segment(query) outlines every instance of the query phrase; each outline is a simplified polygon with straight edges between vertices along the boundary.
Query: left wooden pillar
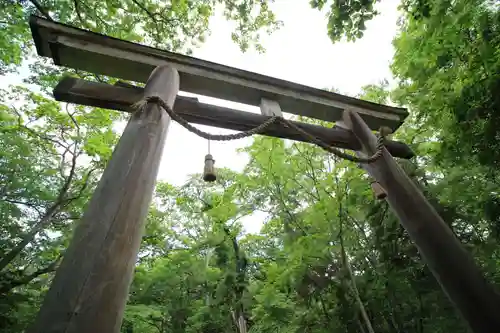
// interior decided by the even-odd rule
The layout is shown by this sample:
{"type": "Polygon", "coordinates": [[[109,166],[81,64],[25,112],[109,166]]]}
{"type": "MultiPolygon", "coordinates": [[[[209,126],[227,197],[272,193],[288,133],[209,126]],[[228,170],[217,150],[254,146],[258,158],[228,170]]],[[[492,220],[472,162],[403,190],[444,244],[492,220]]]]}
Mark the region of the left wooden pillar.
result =
{"type": "MultiPolygon", "coordinates": [[[[152,197],[156,178],[170,119],[167,113],[155,104],[149,104],[143,111],[133,114],[103,174],[99,184],[76,230],[42,306],[34,323],[28,333],[118,333],[120,328],[137,257],[147,213],[152,197]]],[[[159,66],[152,72],[145,86],[145,96],[158,95],[172,108],[179,89],[179,76],[176,70],[167,66],[159,66]]]]}

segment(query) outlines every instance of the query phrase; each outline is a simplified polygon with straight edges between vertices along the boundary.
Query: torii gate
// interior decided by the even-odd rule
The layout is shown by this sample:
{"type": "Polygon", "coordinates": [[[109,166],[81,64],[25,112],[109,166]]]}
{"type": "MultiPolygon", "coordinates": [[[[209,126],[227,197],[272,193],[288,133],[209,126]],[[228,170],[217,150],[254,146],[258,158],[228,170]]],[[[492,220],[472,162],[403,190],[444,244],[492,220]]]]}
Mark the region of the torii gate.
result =
{"type": "MultiPolygon", "coordinates": [[[[38,55],[53,58],[55,64],[127,80],[146,83],[145,89],[125,84],[110,85],[71,78],[63,78],[53,92],[56,100],[129,112],[133,111],[132,105],[147,96],[158,96],[189,122],[242,131],[256,127],[273,116],[280,116],[282,111],[337,123],[335,127],[329,128],[296,122],[291,123],[333,146],[349,149],[369,155],[376,152],[376,136],[371,132],[385,125],[395,132],[407,116],[407,110],[377,104],[169,52],[132,43],[53,22],[33,15],[30,24],[38,55]],[[201,103],[196,99],[177,96],[179,90],[262,107],[262,115],[254,114],[201,103]]],[[[152,194],[170,118],[157,104],[148,104],[144,112],[133,114],[103,174],[99,184],[77,228],[35,322],[28,332],[37,333],[119,333],[145,221],[152,194]]],[[[445,292],[475,333],[499,332],[500,326],[500,297],[494,288],[487,282],[469,254],[418,189],[392,157],[411,158],[414,154],[404,142],[386,141],[380,159],[362,166],[385,190],[387,200],[445,292]]],[[[291,128],[273,124],[259,134],[309,142],[291,128]]]]}

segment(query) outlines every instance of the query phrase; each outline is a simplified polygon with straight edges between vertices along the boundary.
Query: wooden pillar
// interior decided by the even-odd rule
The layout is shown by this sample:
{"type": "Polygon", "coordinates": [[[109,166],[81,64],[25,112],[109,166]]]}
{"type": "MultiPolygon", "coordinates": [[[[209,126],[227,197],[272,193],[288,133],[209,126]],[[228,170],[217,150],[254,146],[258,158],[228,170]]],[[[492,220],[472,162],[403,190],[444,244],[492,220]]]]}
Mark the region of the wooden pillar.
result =
{"type": "MultiPolygon", "coordinates": [[[[77,228],[35,322],[28,332],[39,333],[119,333],[125,306],[144,227],[145,220],[151,200],[166,135],[170,119],[167,113],[154,104],[149,104],[143,111],[133,114],[128,123],[103,174],[99,184],[77,228]]],[[[169,106],[173,106],[179,87],[179,75],[175,69],[165,66],[155,68],[145,86],[145,96],[159,95],[169,106]]]]}
{"type": "MultiPolygon", "coordinates": [[[[417,247],[424,260],[447,295],[475,333],[491,333],[500,331],[500,296],[493,286],[487,282],[473,259],[416,186],[409,178],[384,147],[383,156],[373,164],[362,164],[364,169],[383,186],[387,193],[387,200],[393,210],[417,247]]],[[[374,154],[376,147],[376,137],[357,113],[347,110],[344,114],[344,125],[351,129],[360,142],[366,155],[374,154]]]]}

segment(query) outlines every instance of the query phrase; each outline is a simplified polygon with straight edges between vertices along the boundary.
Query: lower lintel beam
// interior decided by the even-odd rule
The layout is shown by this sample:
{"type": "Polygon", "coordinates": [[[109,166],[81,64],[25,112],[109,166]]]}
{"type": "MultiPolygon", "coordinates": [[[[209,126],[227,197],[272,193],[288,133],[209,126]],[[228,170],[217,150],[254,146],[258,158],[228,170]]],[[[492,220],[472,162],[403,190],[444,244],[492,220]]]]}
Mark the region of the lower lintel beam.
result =
{"type": "MultiPolygon", "coordinates": [[[[78,104],[128,112],[133,112],[132,105],[142,99],[144,91],[141,87],[122,84],[114,85],[67,77],[62,79],[53,92],[56,100],[78,104]]],[[[267,120],[269,116],[261,115],[203,103],[199,102],[196,98],[177,96],[174,107],[175,111],[185,119],[192,123],[228,129],[238,131],[244,131],[255,127],[267,120]]],[[[294,123],[318,138],[336,147],[357,150],[361,149],[359,142],[350,131],[336,126],[331,128],[299,122],[294,123]]],[[[273,124],[261,133],[263,135],[307,142],[300,134],[279,124],[273,124]]],[[[388,140],[386,144],[387,150],[395,157],[408,159],[414,156],[413,152],[405,143],[388,140]]]]}

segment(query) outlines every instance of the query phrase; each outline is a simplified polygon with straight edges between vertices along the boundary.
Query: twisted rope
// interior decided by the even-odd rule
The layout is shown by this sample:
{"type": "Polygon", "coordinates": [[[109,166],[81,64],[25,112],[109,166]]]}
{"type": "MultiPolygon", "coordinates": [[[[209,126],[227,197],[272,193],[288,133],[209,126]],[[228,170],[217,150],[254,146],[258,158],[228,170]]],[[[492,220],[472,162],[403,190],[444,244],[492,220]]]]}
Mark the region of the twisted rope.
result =
{"type": "Polygon", "coordinates": [[[349,154],[322,141],[293,123],[279,116],[273,116],[258,126],[246,131],[238,132],[240,133],[222,135],[205,132],[195,127],[183,118],[167,105],[165,101],[158,96],[149,96],[133,105],[137,112],[141,112],[145,108],[147,104],[153,103],[158,105],[165,110],[170,117],[189,131],[207,140],[222,141],[227,141],[240,139],[258,134],[270,126],[275,123],[280,123],[285,126],[293,129],[300,134],[303,138],[340,158],[348,160],[357,163],[372,163],[382,156],[384,145],[385,147],[385,136],[387,131],[381,128],[377,138],[376,151],[373,155],[366,157],[362,157],[349,154]]]}

